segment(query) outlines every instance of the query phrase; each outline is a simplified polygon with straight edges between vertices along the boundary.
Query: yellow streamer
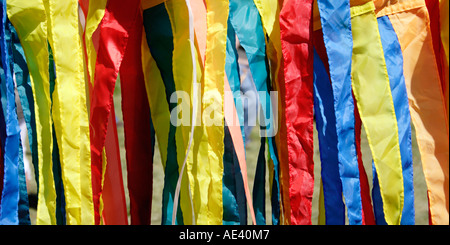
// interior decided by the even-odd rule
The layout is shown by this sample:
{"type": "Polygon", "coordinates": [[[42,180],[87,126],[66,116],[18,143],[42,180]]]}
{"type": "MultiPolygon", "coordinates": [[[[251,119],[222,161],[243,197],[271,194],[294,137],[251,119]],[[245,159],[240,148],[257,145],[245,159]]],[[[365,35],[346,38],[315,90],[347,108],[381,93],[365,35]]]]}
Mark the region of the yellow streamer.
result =
{"type": "Polygon", "coordinates": [[[49,58],[47,36],[47,21],[44,6],[42,0],[7,0],[7,13],[10,20],[16,29],[25,53],[30,74],[31,83],[34,99],[34,103],[36,119],[37,149],[38,149],[39,187],[36,223],[45,225],[56,224],[56,195],[53,177],[52,166],[52,153],[53,149],[52,134],[52,120],[50,112],[51,106],[49,76],[49,58]]]}
{"type": "MultiPolygon", "coordinates": [[[[165,2],[165,6],[171,23],[174,47],[173,54],[173,71],[175,87],[177,91],[181,91],[190,96],[184,99],[189,101],[189,113],[187,117],[187,124],[182,123],[178,126],[176,131],[177,153],[177,157],[179,168],[178,172],[182,174],[180,194],[180,205],[183,213],[184,225],[193,224],[192,215],[193,215],[191,203],[189,185],[190,187],[187,171],[183,171],[182,166],[186,156],[188,147],[192,121],[190,117],[193,105],[194,99],[192,83],[193,77],[193,65],[198,65],[192,63],[188,57],[192,57],[191,53],[190,32],[190,22],[188,8],[186,4],[178,1],[170,0],[165,2]]],[[[179,106],[176,108],[183,108],[183,106],[179,106]]],[[[174,214],[176,211],[176,207],[174,207],[174,214]]],[[[184,110],[180,113],[187,113],[184,110]]],[[[198,52],[194,49],[194,54],[198,52]]],[[[189,166],[189,162],[185,163],[189,166]]],[[[194,57],[194,60],[199,60],[194,57]]],[[[181,103],[187,103],[185,101],[181,103]]],[[[182,115],[184,118],[186,115],[182,115]]],[[[186,169],[189,171],[189,167],[186,169]]]]}
{"type": "MultiPolygon", "coordinates": [[[[223,212],[222,189],[224,141],[224,120],[223,105],[226,49],[227,24],[229,9],[229,4],[228,0],[206,0],[207,24],[207,38],[205,56],[205,63],[202,105],[202,124],[204,128],[202,142],[208,142],[206,148],[199,145],[200,153],[197,157],[197,166],[193,166],[193,172],[197,168],[198,174],[197,174],[199,190],[195,190],[194,197],[194,201],[200,201],[200,207],[196,208],[197,220],[197,224],[212,224],[217,225],[222,224],[223,212]],[[207,155],[204,154],[206,149],[207,149],[207,155]],[[198,191],[201,196],[196,195],[198,191]],[[208,161],[202,161],[204,159],[208,161]]],[[[198,138],[198,134],[193,138],[198,138]]]]}
{"type": "Polygon", "coordinates": [[[389,15],[390,20],[397,34],[403,53],[405,82],[407,89],[411,115],[416,132],[416,136],[428,190],[429,206],[432,224],[449,225],[449,142],[448,123],[438,70],[433,50],[431,32],[429,26],[429,16],[424,0],[412,0],[408,3],[409,9],[402,5],[395,5],[383,12],[389,15]],[[398,11],[390,11],[395,7],[398,11]]]}
{"type": "Polygon", "coordinates": [[[90,166],[90,162],[80,162],[81,159],[85,160],[89,151],[90,146],[88,141],[81,142],[81,140],[89,138],[88,132],[87,111],[80,109],[86,106],[85,97],[85,84],[83,66],[83,56],[80,36],[79,36],[78,1],[74,0],[63,1],[51,0],[44,0],[48,23],[49,42],[54,54],[56,77],[52,112],[59,149],[66,204],[66,214],[67,224],[82,224],[81,215],[81,169],[90,166]]]}
{"type": "Polygon", "coordinates": [[[158,142],[161,159],[163,166],[163,170],[165,168],[167,157],[168,137],[170,126],[170,112],[166,98],[165,87],[158,67],[150,52],[147,41],[144,28],[143,31],[141,49],[142,63],[145,83],[151,114],[152,121],[155,129],[156,138],[158,142]]]}
{"type": "Polygon", "coordinates": [[[403,208],[403,201],[404,195],[402,170],[398,136],[398,129],[385,61],[378,29],[378,25],[375,13],[375,6],[371,0],[365,0],[365,4],[351,7],[351,20],[353,39],[352,72],[352,86],[356,101],[367,136],[377,172],[380,185],[380,190],[383,201],[383,206],[386,222],[389,224],[400,224],[401,216],[403,208]]]}

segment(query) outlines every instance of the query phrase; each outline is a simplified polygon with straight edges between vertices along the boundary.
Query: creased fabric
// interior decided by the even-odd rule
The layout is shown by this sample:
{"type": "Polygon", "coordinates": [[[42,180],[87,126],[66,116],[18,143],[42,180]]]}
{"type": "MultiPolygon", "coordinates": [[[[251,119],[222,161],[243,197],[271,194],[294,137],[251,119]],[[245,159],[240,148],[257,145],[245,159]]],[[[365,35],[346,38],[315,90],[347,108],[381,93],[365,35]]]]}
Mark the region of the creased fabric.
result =
{"type": "MultiPolygon", "coordinates": [[[[402,164],[404,192],[404,207],[402,212],[401,225],[415,225],[414,188],[413,179],[413,161],[411,135],[411,119],[405,82],[403,71],[403,58],[397,36],[388,17],[384,16],[377,19],[379,28],[380,36],[383,48],[390,85],[398,126],[399,142],[402,164]]],[[[384,223],[384,214],[377,218],[377,223],[384,223]]],[[[380,188],[375,183],[373,188],[380,188]]],[[[374,179],[378,178],[374,174],[374,179]]],[[[375,204],[381,205],[379,203],[373,202],[375,204]]]]}
{"type": "Polygon", "coordinates": [[[359,174],[355,142],[355,132],[354,105],[352,96],[351,79],[352,56],[353,44],[351,28],[350,4],[349,0],[338,3],[321,0],[317,1],[319,9],[324,41],[328,58],[329,69],[334,98],[335,118],[341,118],[337,121],[336,128],[338,137],[339,167],[339,171],[342,183],[343,193],[348,213],[349,224],[362,224],[362,210],[360,192],[359,174]],[[339,30],[339,35],[335,36],[335,29],[339,30]],[[339,15],[334,15],[331,19],[331,15],[339,12],[339,15]]]}
{"type": "Polygon", "coordinates": [[[316,51],[314,51],[314,104],[316,124],[318,135],[321,164],[321,168],[324,208],[325,213],[321,213],[325,220],[324,224],[331,225],[345,225],[345,208],[342,197],[342,185],[339,173],[338,142],[338,138],[336,128],[336,122],[333,99],[333,93],[329,76],[324,66],[322,61],[316,51]]]}
{"type": "Polygon", "coordinates": [[[19,181],[19,165],[24,163],[19,161],[19,148],[21,148],[20,137],[20,129],[16,110],[13,74],[13,68],[11,32],[8,22],[6,8],[6,1],[2,1],[0,5],[1,17],[0,37],[1,41],[0,45],[1,49],[1,60],[3,71],[1,82],[2,92],[2,107],[5,126],[2,130],[2,144],[4,147],[4,159],[3,164],[4,168],[3,187],[1,195],[0,224],[9,225],[19,224],[19,219],[18,215],[19,209],[20,190],[19,181]]]}
{"type": "Polygon", "coordinates": [[[387,1],[375,1],[377,8],[377,16],[387,15],[397,35],[403,54],[403,67],[410,108],[411,119],[416,131],[416,137],[422,162],[425,179],[427,184],[430,216],[430,224],[448,224],[449,201],[448,182],[448,158],[449,154],[448,135],[448,120],[446,113],[443,93],[441,86],[438,68],[435,60],[429,23],[429,17],[424,0],[416,0],[403,3],[393,3],[385,8],[382,3],[387,1]]]}
{"type": "Polygon", "coordinates": [[[36,131],[38,158],[38,187],[39,185],[37,214],[36,221],[37,224],[56,224],[55,209],[56,196],[52,168],[52,144],[53,146],[50,91],[48,67],[49,59],[47,35],[47,20],[43,3],[42,1],[33,1],[11,0],[7,2],[8,16],[16,29],[25,53],[30,74],[30,78],[34,99],[36,123],[36,131]]]}
{"type": "Polygon", "coordinates": [[[133,31],[130,35],[127,46],[122,65],[120,69],[122,104],[122,110],[124,123],[127,165],[128,181],[128,187],[130,198],[130,204],[131,224],[142,225],[149,225],[151,220],[153,171],[153,150],[151,141],[154,137],[151,132],[151,122],[150,109],[147,96],[141,58],[142,27],[143,25],[142,13],[139,13],[133,31]]]}
{"type": "Polygon", "coordinates": [[[394,108],[392,96],[389,85],[389,78],[387,72],[377,24],[375,12],[375,7],[372,1],[359,5],[351,6],[353,43],[354,41],[352,60],[352,86],[360,115],[365,128],[377,172],[381,195],[383,199],[385,217],[387,224],[400,224],[401,214],[403,207],[404,192],[401,160],[398,135],[398,128],[394,108]],[[372,31],[367,32],[368,27],[372,31]]]}
{"type": "Polygon", "coordinates": [[[129,35],[129,33],[132,29],[137,16],[140,10],[139,1],[126,2],[126,7],[122,1],[109,1],[106,7],[106,11],[100,26],[100,38],[96,64],[95,68],[94,83],[90,100],[90,134],[92,170],[92,182],[94,203],[95,219],[95,223],[99,225],[101,216],[100,207],[100,200],[103,186],[102,177],[105,168],[102,164],[102,153],[104,150],[105,139],[107,127],[107,122],[111,108],[113,91],[119,70],[125,51],[129,35]]]}

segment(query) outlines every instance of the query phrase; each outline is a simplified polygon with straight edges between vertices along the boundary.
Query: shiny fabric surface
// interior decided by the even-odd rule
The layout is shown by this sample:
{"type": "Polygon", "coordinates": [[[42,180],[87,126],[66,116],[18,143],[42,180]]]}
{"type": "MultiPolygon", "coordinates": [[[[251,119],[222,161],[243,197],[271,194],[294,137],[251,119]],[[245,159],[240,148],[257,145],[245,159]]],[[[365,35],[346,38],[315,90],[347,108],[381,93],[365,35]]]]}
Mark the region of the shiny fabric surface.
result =
{"type": "Polygon", "coordinates": [[[423,169],[428,190],[428,195],[430,215],[430,224],[449,224],[449,202],[448,165],[449,161],[448,122],[446,115],[443,93],[441,89],[440,79],[432,44],[428,13],[423,0],[414,0],[404,4],[394,4],[389,8],[385,8],[379,11],[378,15],[384,14],[388,16],[397,35],[402,49],[404,63],[403,67],[410,108],[411,118],[416,131],[416,137],[421,157],[423,169]]]}
{"type": "Polygon", "coordinates": [[[359,174],[355,143],[355,129],[354,108],[351,84],[351,61],[353,45],[351,28],[350,1],[343,1],[339,3],[330,1],[318,0],[318,5],[319,9],[324,41],[328,58],[329,69],[334,99],[335,119],[339,118],[336,125],[338,140],[338,147],[339,171],[348,214],[349,225],[362,224],[362,206],[360,192],[359,174]],[[335,17],[331,19],[331,14],[335,17]],[[332,14],[339,13],[339,15],[334,15],[332,14]]]}
{"type": "Polygon", "coordinates": [[[3,164],[4,168],[3,187],[1,195],[0,224],[9,225],[19,224],[18,207],[20,195],[19,176],[19,163],[20,133],[20,129],[16,109],[13,74],[11,30],[8,26],[6,7],[6,1],[3,0],[0,5],[1,20],[0,35],[1,41],[0,45],[1,49],[1,59],[3,74],[1,81],[2,91],[2,107],[5,125],[2,131],[2,144],[4,147],[4,159],[3,164]]]}
{"type": "Polygon", "coordinates": [[[39,172],[38,179],[38,200],[36,224],[56,224],[55,210],[56,196],[53,178],[52,164],[52,156],[53,146],[50,91],[48,67],[49,63],[49,59],[47,35],[47,21],[44,6],[42,1],[9,0],[7,3],[8,16],[15,28],[21,41],[27,61],[30,74],[31,87],[33,92],[36,120],[36,130],[38,162],[37,172],[39,172]]]}
{"type": "Polygon", "coordinates": [[[403,207],[404,192],[402,170],[398,134],[398,128],[394,108],[392,96],[389,85],[389,78],[387,72],[375,14],[375,7],[371,1],[361,5],[351,6],[352,22],[352,32],[354,45],[352,59],[352,86],[357,103],[359,112],[366,131],[375,166],[377,170],[381,195],[383,199],[385,217],[387,224],[400,224],[401,214],[403,207]],[[370,32],[371,36],[368,35],[367,28],[372,28],[370,32]]]}
{"type": "Polygon", "coordinates": [[[281,40],[284,63],[284,82],[279,85],[285,87],[285,94],[281,93],[282,99],[286,100],[285,111],[287,130],[287,139],[289,166],[289,194],[291,210],[290,214],[288,218],[291,224],[311,224],[312,198],[314,184],[313,139],[313,56],[312,33],[312,0],[304,1],[285,1],[280,12],[280,24],[281,40]],[[301,23],[304,25],[297,25],[301,23]]]}

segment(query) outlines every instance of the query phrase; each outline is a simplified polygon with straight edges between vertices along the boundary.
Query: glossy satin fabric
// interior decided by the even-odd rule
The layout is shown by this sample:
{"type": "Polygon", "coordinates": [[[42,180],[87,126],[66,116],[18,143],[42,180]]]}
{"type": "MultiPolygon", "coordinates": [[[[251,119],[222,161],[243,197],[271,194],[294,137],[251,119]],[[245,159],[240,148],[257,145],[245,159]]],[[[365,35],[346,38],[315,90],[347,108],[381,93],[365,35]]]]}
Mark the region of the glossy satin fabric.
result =
{"type": "Polygon", "coordinates": [[[141,53],[142,31],[143,21],[142,13],[139,13],[137,21],[128,41],[127,47],[122,65],[120,69],[122,104],[122,109],[124,124],[126,155],[127,161],[128,187],[130,199],[130,204],[131,224],[142,225],[149,225],[151,221],[153,166],[153,150],[151,142],[154,137],[151,132],[150,128],[151,122],[150,109],[145,88],[145,82],[142,68],[141,53]]]}
{"type": "Polygon", "coordinates": [[[266,36],[266,49],[267,57],[270,62],[270,70],[272,87],[279,92],[278,97],[278,114],[275,116],[278,117],[278,132],[275,136],[275,146],[273,151],[277,158],[272,159],[273,162],[269,161],[270,169],[270,182],[272,197],[272,218],[274,224],[282,223],[283,224],[289,224],[290,220],[286,218],[290,216],[289,185],[289,174],[287,154],[287,144],[280,143],[286,140],[286,124],[285,119],[280,108],[285,108],[284,101],[281,97],[284,92],[283,86],[280,86],[280,82],[284,80],[283,61],[281,48],[280,31],[280,22],[279,13],[281,8],[278,1],[274,0],[253,0],[260,14],[261,20],[266,36]]]}
{"type": "MultiPolygon", "coordinates": [[[[260,15],[253,1],[233,1],[230,1],[230,12],[228,24],[228,32],[227,55],[226,69],[230,84],[234,97],[240,125],[242,137],[245,143],[244,117],[245,109],[239,92],[241,87],[238,66],[238,53],[235,46],[235,35],[238,38],[247,55],[252,76],[257,91],[265,92],[265,97],[263,97],[262,107],[265,117],[271,117],[265,115],[272,113],[270,101],[270,96],[268,93],[268,74],[266,61],[264,32],[262,26],[260,15]],[[256,38],[246,38],[252,35],[256,38]],[[247,23],[243,26],[241,23],[247,23]]],[[[265,162],[264,151],[263,149],[258,156],[258,170],[256,176],[260,181],[259,185],[254,185],[254,195],[260,196],[264,196],[265,192],[265,172],[260,169],[265,167],[265,162]]],[[[264,199],[254,197],[253,201],[260,200],[255,203],[259,221],[256,223],[265,223],[265,217],[264,199]]],[[[270,127],[274,128],[273,122],[268,123],[264,121],[264,124],[268,124],[266,131],[270,131],[270,127]]],[[[262,141],[262,148],[264,148],[265,140],[262,141]]],[[[259,109],[259,104],[258,107],[249,109],[259,109]]]]}
{"type": "Polygon", "coordinates": [[[291,210],[288,218],[291,224],[311,224],[312,198],[314,184],[313,141],[313,62],[312,27],[312,1],[285,1],[280,12],[280,24],[281,40],[284,63],[284,82],[279,85],[284,86],[285,92],[280,95],[285,101],[285,112],[287,131],[287,139],[289,171],[289,195],[291,210]]]}
{"type": "MultiPolygon", "coordinates": [[[[240,167],[236,168],[235,166],[239,166],[234,146],[231,137],[228,124],[226,124],[224,134],[224,165],[223,188],[223,200],[224,212],[223,214],[224,224],[246,224],[247,220],[246,203],[241,201],[243,192],[239,191],[242,189],[243,191],[242,178],[238,176],[240,175],[240,167]],[[245,207],[244,211],[241,207],[245,207]]],[[[231,9],[227,25],[227,52],[226,57],[225,70],[229,84],[230,90],[233,94],[233,101],[224,101],[224,107],[228,106],[229,103],[236,108],[238,116],[233,122],[233,123],[238,119],[240,127],[239,129],[241,137],[245,144],[244,117],[244,108],[242,104],[242,99],[240,93],[240,81],[238,61],[238,53],[236,47],[236,33],[230,21],[232,14],[231,9]]]]}
{"type": "MultiPolygon", "coordinates": [[[[12,46],[12,51],[14,63],[14,72],[16,85],[22,111],[27,130],[29,141],[29,147],[32,157],[32,164],[37,167],[37,154],[36,131],[34,111],[34,103],[29,74],[25,55],[14,27],[10,23],[10,29],[11,29],[13,45],[12,46]]],[[[19,166],[20,195],[19,204],[19,224],[30,224],[28,198],[24,165],[23,161],[19,166]]],[[[23,147],[19,153],[19,157],[23,157],[23,147]]],[[[21,143],[25,146],[25,142],[21,143]]]]}
{"type": "MultiPolygon", "coordinates": [[[[414,189],[413,178],[413,161],[411,135],[411,119],[405,82],[403,71],[403,58],[397,36],[387,16],[384,16],[377,19],[388,73],[397,121],[402,164],[404,192],[404,207],[402,212],[401,225],[415,225],[414,189]]],[[[381,218],[381,223],[385,222],[383,214],[381,218]]],[[[384,204],[374,202],[374,206],[377,204],[382,206],[384,204]]],[[[380,188],[374,184],[374,188],[380,188]]],[[[377,179],[376,174],[373,179],[377,179]]],[[[377,218],[377,223],[380,222],[377,218]]]]}
{"type": "Polygon", "coordinates": [[[378,30],[378,25],[376,20],[374,3],[370,1],[361,5],[351,6],[352,22],[352,29],[354,45],[352,60],[352,85],[361,118],[364,125],[376,168],[380,185],[380,192],[383,199],[385,217],[387,224],[400,224],[401,214],[403,207],[404,192],[402,170],[398,134],[398,128],[394,108],[392,96],[389,86],[389,80],[378,30]],[[371,36],[368,35],[367,28],[372,28],[370,32],[371,36]]]}
{"type": "Polygon", "coordinates": [[[87,135],[89,134],[87,113],[85,105],[86,95],[83,65],[83,57],[81,45],[81,41],[79,37],[78,14],[78,1],[70,1],[62,3],[51,1],[44,1],[48,24],[49,42],[54,54],[56,76],[55,89],[53,96],[53,113],[56,135],[58,142],[62,172],[62,178],[65,183],[64,188],[66,200],[67,224],[82,224],[82,216],[81,200],[85,197],[81,193],[81,175],[82,169],[88,168],[90,162],[85,160],[90,154],[87,140],[87,135]]]}
{"type": "MultiPolygon", "coordinates": [[[[162,202],[162,224],[171,224],[174,194],[177,180],[179,176],[175,132],[176,134],[176,127],[170,123],[170,113],[175,107],[174,103],[170,103],[170,97],[175,90],[175,85],[173,80],[172,63],[173,41],[173,35],[170,20],[164,4],[161,4],[144,10],[144,23],[147,46],[149,50],[148,57],[142,57],[148,60],[143,61],[144,69],[144,76],[149,72],[151,76],[146,79],[146,85],[152,116],[152,120],[155,124],[155,130],[160,146],[161,157],[165,175],[162,202]],[[156,79],[152,81],[150,78],[160,76],[162,80],[156,79]],[[147,66],[152,64],[152,68],[147,66]],[[159,91],[158,95],[154,94],[159,91]]],[[[183,224],[183,217],[180,207],[177,212],[176,224],[183,224]]]]}
{"type": "Polygon", "coordinates": [[[1,9],[1,18],[2,18],[0,30],[1,44],[0,42],[1,52],[1,57],[2,67],[4,72],[1,83],[2,89],[2,106],[5,122],[5,132],[2,132],[2,144],[4,147],[4,170],[3,187],[1,195],[0,224],[9,225],[19,224],[18,207],[20,195],[19,186],[19,167],[20,129],[16,111],[12,63],[12,51],[11,32],[8,26],[6,7],[6,1],[2,1],[0,5],[1,9]]]}
{"type": "MultiPolygon", "coordinates": [[[[445,12],[440,12],[440,0],[425,0],[428,13],[429,13],[429,25],[432,38],[433,48],[438,69],[440,77],[440,81],[443,93],[447,116],[448,116],[448,62],[447,62],[442,40],[441,37],[441,19],[440,14],[445,14],[445,12]]],[[[446,14],[448,16],[448,10],[446,14]]]]}
{"type": "Polygon", "coordinates": [[[377,8],[377,16],[383,16],[387,14],[398,37],[402,50],[404,62],[403,66],[410,107],[411,118],[414,125],[428,191],[430,218],[430,224],[448,224],[449,201],[448,182],[448,158],[449,154],[448,137],[448,119],[446,115],[443,93],[441,89],[439,73],[433,50],[427,9],[423,0],[418,0],[396,3],[386,6],[390,1],[375,1],[377,8]],[[404,25],[410,27],[405,29],[404,25]]]}
{"type": "Polygon", "coordinates": [[[322,186],[323,190],[324,212],[320,212],[324,217],[324,224],[331,225],[345,225],[345,208],[342,197],[342,185],[339,173],[338,142],[338,137],[336,131],[336,122],[333,99],[333,93],[329,76],[324,66],[322,61],[316,51],[314,53],[314,103],[316,126],[318,134],[321,165],[322,186]]]}
{"type": "Polygon", "coordinates": [[[105,141],[105,153],[107,165],[104,175],[104,179],[102,197],[103,206],[102,215],[103,224],[108,225],[128,225],[128,220],[127,207],[125,197],[125,192],[123,184],[122,167],[120,157],[120,151],[117,132],[116,117],[114,108],[113,104],[108,120],[108,126],[105,141]]]}
{"type": "Polygon", "coordinates": [[[323,0],[318,0],[318,4],[323,32],[323,36],[327,54],[331,81],[334,99],[335,118],[341,118],[337,122],[336,126],[338,141],[338,148],[339,170],[346,205],[348,214],[349,224],[362,224],[362,205],[360,191],[359,173],[355,143],[355,131],[354,106],[352,97],[351,78],[352,51],[353,47],[350,18],[350,5],[349,1],[337,3],[323,0]],[[331,14],[340,13],[340,15],[335,15],[335,18],[331,18],[331,14]],[[335,29],[339,30],[339,35],[335,36],[335,29]]]}
{"type": "Polygon", "coordinates": [[[39,185],[37,215],[36,220],[36,224],[56,224],[55,209],[56,196],[52,168],[52,148],[53,143],[52,130],[51,107],[49,77],[48,71],[49,59],[47,39],[47,21],[44,6],[42,1],[11,0],[7,2],[8,6],[8,16],[15,27],[24,49],[30,74],[31,85],[34,97],[34,101],[36,121],[36,130],[38,158],[38,171],[39,173],[38,180],[39,185]],[[36,97],[36,93],[41,95],[36,97]]]}
{"type": "Polygon", "coordinates": [[[99,225],[101,214],[99,209],[102,190],[102,175],[104,168],[102,165],[102,152],[104,148],[108,117],[111,109],[112,97],[115,84],[121,63],[124,55],[129,33],[133,26],[136,19],[135,16],[140,12],[139,1],[127,2],[127,8],[119,1],[111,1],[107,4],[105,15],[100,25],[100,39],[95,69],[94,84],[92,92],[90,107],[91,154],[92,168],[92,181],[94,202],[95,218],[95,223],[99,225]]]}
{"type": "Polygon", "coordinates": [[[223,172],[224,134],[224,114],[223,110],[224,92],[224,86],[226,55],[227,22],[229,11],[229,0],[206,0],[206,13],[207,29],[205,57],[203,89],[202,94],[202,123],[204,132],[202,138],[208,142],[205,146],[207,150],[207,156],[202,156],[203,160],[198,162],[197,167],[199,171],[198,179],[200,189],[194,191],[194,206],[196,202],[200,205],[195,208],[197,216],[196,220],[197,224],[222,224],[223,214],[222,181],[223,172]],[[206,176],[200,179],[201,175],[206,176]]]}
{"type": "MultiPolygon", "coordinates": [[[[179,104],[181,98],[181,103],[186,102],[190,104],[188,114],[194,114],[193,108],[199,96],[196,96],[194,84],[199,82],[202,75],[198,66],[194,71],[194,66],[197,66],[199,61],[196,56],[197,52],[195,45],[191,46],[191,41],[195,44],[195,40],[190,40],[190,25],[191,25],[188,7],[185,2],[183,3],[175,1],[165,1],[165,7],[169,17],[173,36],[173,43],[174,47],[172,55],[172,70],[176,92],[184,92],[184,95],[188,94],[190,98],[186,98],[182,94],[177,94],[177,100],[175,101],[171,98],[171,103],[176,102],[178,105],[176,110],[171,112],[171,117],[180,108],[187,109],[189,108],[179,104]],[[196,72],[196,78],[194,78],[193,72],[196,72]]],[[[179,199],[180,208],[183,212],[184,224],[193,224],[195,221],[190,193],[192,193],[192,187],[195,182],[191,181],[192,177],[187,174],[191,171],[192,161],[185,157],[192,152],[192,142],[188,142],[194,137],[195,133],[191,131],[192,118],[195,115],[185,116],[186,111],[182,112],[181,124],[177,126],[177,130],[175,135],[177,144],[177,156],[180,173],[184,164],[185,166],[181,177],[179,199]],[[189,118],[189,123],[185,123],[184,118],[189,118]],[[189,144],[191,146],[188,153],[189,144]]]]}

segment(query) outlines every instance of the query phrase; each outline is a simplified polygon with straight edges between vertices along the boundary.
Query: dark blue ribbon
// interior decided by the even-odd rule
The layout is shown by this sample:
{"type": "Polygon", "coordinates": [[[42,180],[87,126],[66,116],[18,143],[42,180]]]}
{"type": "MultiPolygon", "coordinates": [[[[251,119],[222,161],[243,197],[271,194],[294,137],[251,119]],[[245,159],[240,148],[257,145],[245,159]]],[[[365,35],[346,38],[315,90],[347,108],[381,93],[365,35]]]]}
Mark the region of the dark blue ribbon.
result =
{"type": "Polygon", "coordinates": [[[362,224],[362,205],[360,191],[359,171],[355,145],[354,110],[354,105],[352,96],[351,77],[351,67],[353,44],[351,26],[350,1],[318,0],[318,4],[323,32],[324,41],[328,57],[329,68],[333,91],[337,135],[338,139],[338,149],[339,169],[345,201],[347,207],[348,213],[349,224],[362,224]]]}
{"type": "Polygon", "coordinates": [[[329,76],[320,57],[314,48],[314,105],[316,124],[318,135],[321,164],[321,174],[322,178],[325,212],[325,221],[327,225],[345,225],[345,207],[342,198],[342,185],[339,173],[338,144],[338,138],[336,128],[336,122],[333,98],[333,93],[329,76]]]}

